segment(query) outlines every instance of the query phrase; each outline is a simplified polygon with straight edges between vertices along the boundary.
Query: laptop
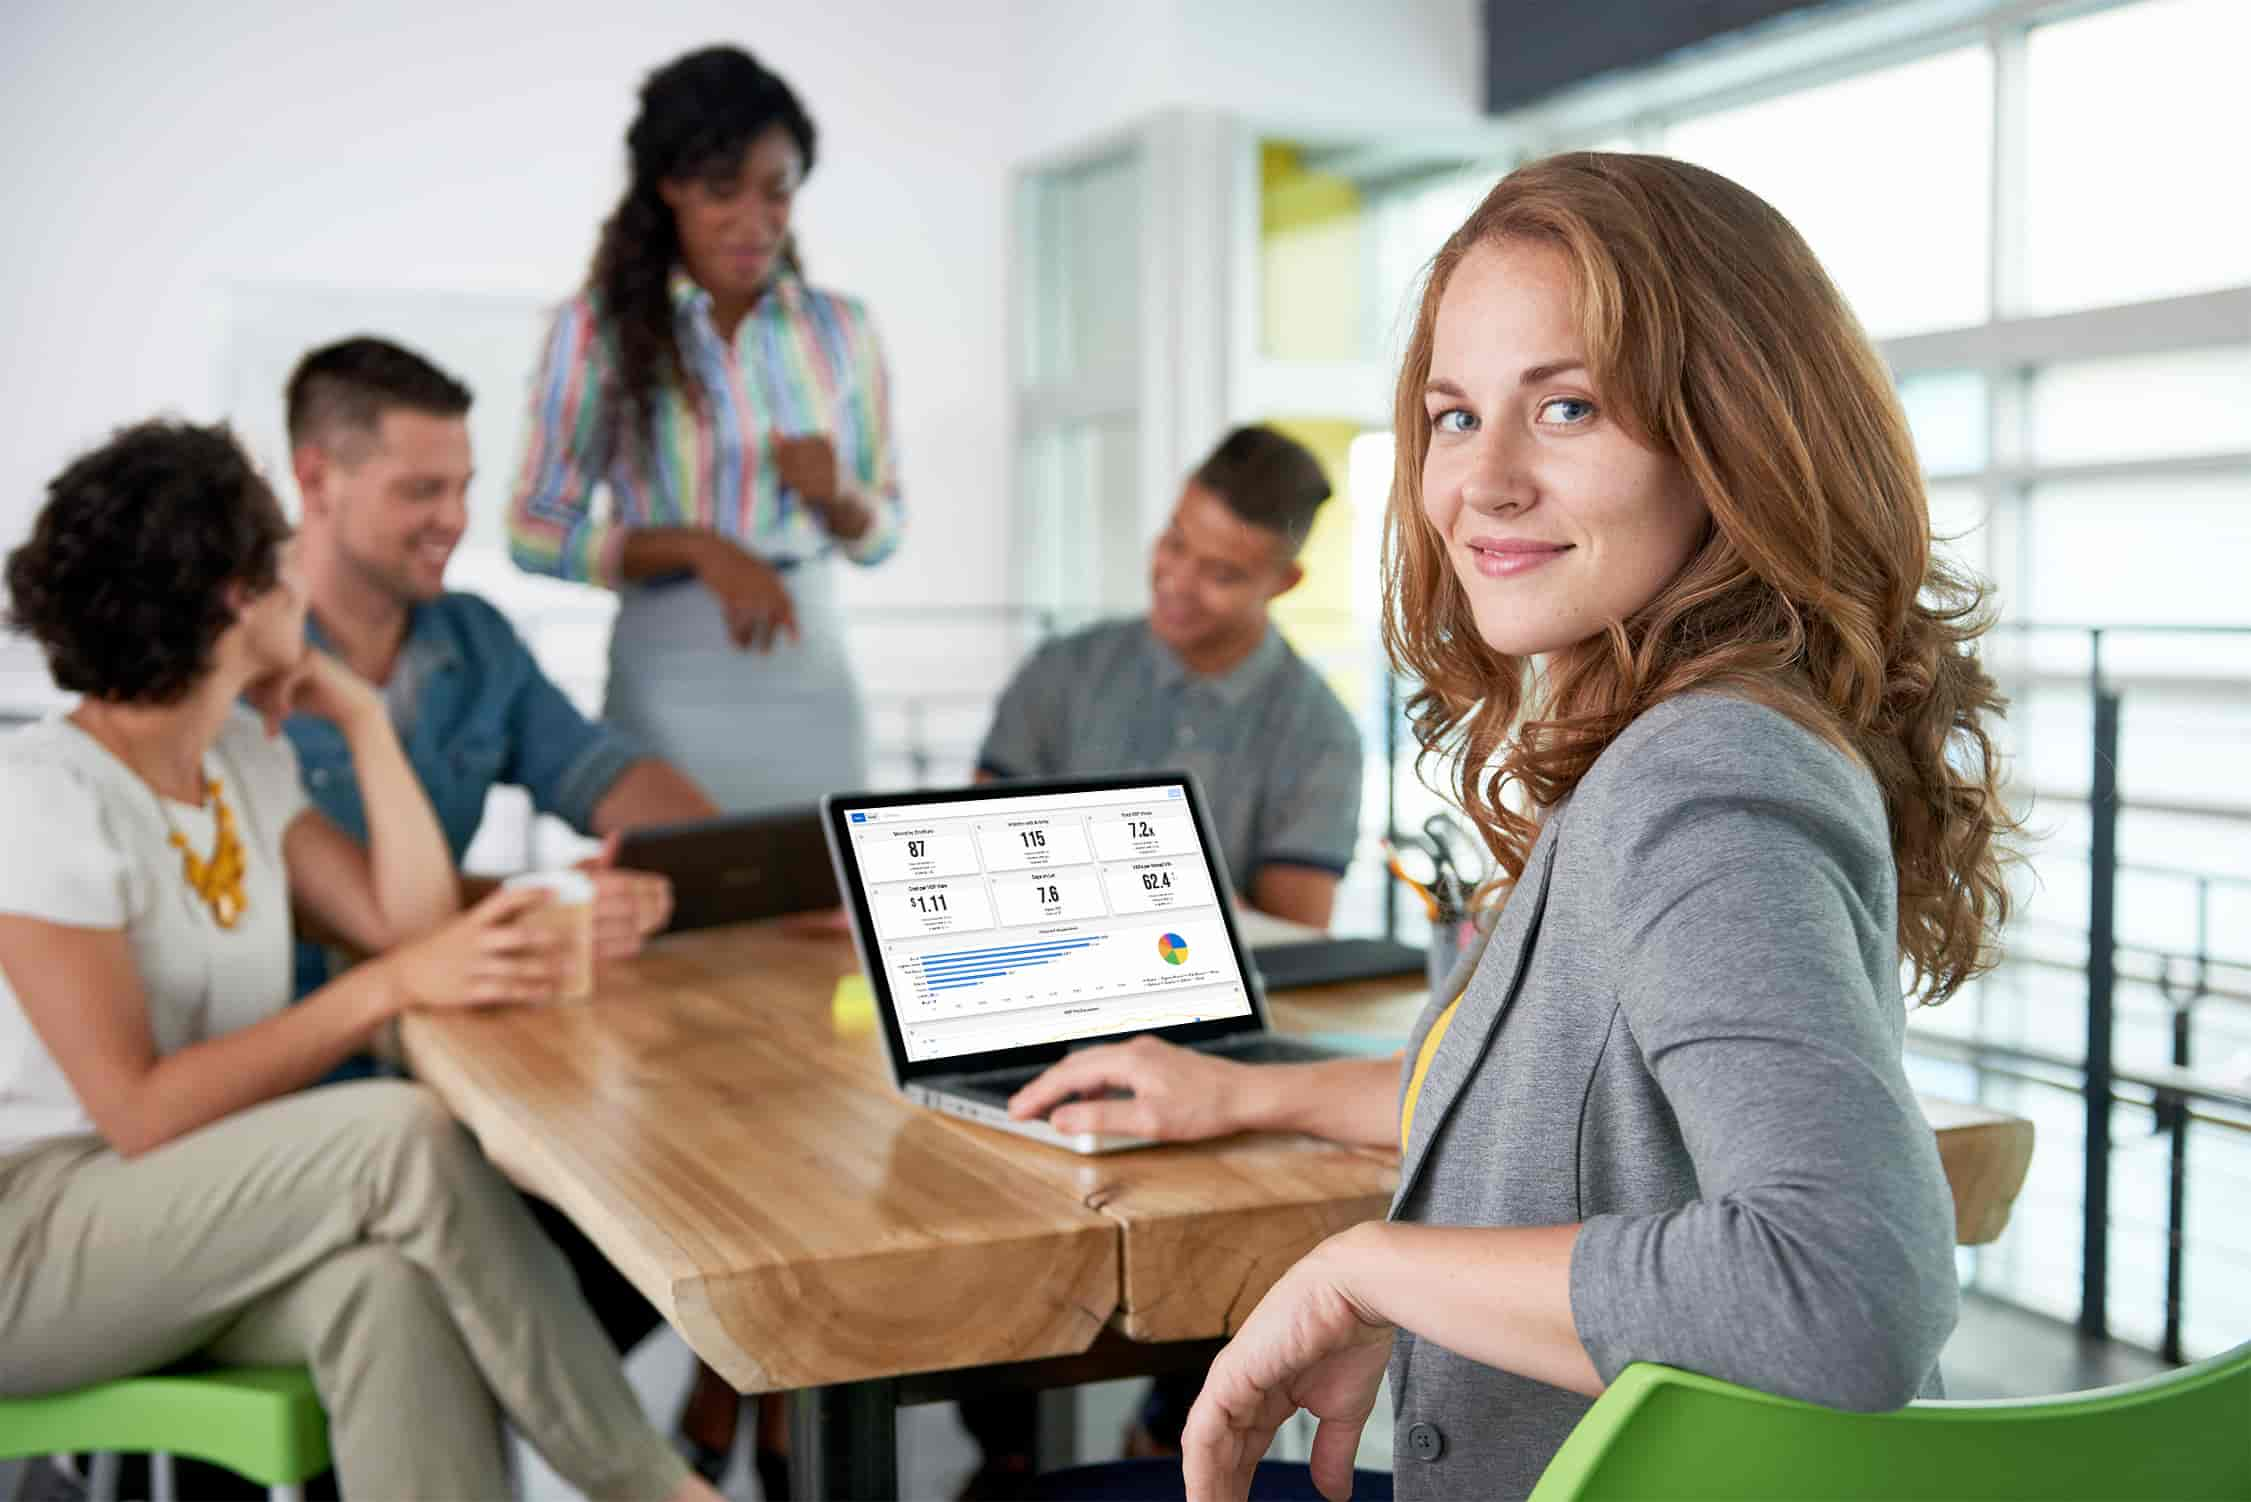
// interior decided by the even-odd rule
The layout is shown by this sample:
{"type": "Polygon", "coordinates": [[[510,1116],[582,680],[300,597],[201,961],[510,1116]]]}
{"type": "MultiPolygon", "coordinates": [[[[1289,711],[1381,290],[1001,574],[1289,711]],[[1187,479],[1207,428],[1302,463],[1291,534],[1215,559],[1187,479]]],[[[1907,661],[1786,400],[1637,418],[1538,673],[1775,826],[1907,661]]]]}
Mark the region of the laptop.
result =
{"type": "Polygon", "coordinates": [[[839,898],[817,807],[809,806],[638,828],[623,834],[616,860],[618,867],[664,875],[672,881],[674,906],[666,932],[679,932],[835,907],[839,898]]]}
{"type": "Polygon", "coordinates": [[[1010,1096],[1071,1049],[1146,1033],[1245,1063],[1302,1062],[1346,1056],[1335,1050],[1274,1035],[1238,933],[1226,872],[1193,776],[1186,772],[1152,772],[1055,782],[1002,782],[905,794],[844,793],[823,799],[823,824],[859,957],[868,975],[894,1081],[911,1100],[942,1112],[1091,1154],[1147,1145],[1145,1138],[1059,1133],[1044,1121],[1015,1121],[1005,1110],[1010,1096]]]}

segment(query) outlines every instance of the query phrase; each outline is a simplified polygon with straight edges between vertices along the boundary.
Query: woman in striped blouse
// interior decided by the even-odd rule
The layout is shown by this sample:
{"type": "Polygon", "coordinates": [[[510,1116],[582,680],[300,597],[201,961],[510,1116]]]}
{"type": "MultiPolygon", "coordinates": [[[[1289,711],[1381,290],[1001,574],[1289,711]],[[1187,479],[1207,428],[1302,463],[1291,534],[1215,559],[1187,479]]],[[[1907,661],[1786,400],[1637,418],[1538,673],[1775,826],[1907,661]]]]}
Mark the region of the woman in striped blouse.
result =
{"type": "Polygon", "coordinates": [[[795,803],[865,782],[865,718],[846,647],[831,555],[873,565],[896,547],[901,521],[881,347],[859,302],[806,285],[788,229],[795,193],[814,160],[815,126],[787,85],[740,49],[718,46],[681,57],[650,75],[627,139],[631,183],[602,233],[587,287],[557,315],[533,392],[529,436],[509,512],[511,554],[522,569],[619,589],[605,716],[696,778],[731,810],[795,803]]]}

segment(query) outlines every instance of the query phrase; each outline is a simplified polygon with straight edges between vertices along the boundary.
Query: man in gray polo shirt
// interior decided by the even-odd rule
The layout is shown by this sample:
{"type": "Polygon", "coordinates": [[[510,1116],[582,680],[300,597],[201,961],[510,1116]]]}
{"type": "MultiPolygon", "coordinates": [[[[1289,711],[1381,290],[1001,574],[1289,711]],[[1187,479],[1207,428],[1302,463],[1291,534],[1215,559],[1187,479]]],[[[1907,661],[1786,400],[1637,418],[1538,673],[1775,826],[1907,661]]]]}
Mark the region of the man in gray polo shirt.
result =
{"type": "Polygon", "coordinates": [[[1314,669],[1296,654],[1268,618],[1269,605],[1304,577],[1297,555],[1330,488],[1316,459],[1300,445],[1270,428],[1251,426],[1231,432],[1190,477],[1153,552],[1149,614],[1101,624],[1045,644],[1022,667],[1004,693],[978,759],[980,778],[1033,778],[1179,767],[1198,774],[1236,891],[1252,908],[1325,929],[1357,836],[1362,750],[1352,718],[1314,669]]]}

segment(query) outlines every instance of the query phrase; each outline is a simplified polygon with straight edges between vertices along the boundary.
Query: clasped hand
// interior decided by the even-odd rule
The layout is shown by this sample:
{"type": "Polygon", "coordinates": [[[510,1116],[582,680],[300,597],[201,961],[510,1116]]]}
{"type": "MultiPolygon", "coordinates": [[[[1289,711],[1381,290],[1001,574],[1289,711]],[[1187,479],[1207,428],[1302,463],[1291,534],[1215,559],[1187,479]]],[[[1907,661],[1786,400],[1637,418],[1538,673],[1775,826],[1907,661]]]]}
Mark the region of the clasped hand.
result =
{"type": "Polygon", "coordinates": [[[295,665],[257,680],[244,691],[244,700],[261,715],[268,736],[280,735],[284,721],[294,714],[307,713],[347,728],[356,715],[384,712],[378,691],[331,654],[308,644],[295,665]]]}
{"type": "Polygon", "coordinates": [[[599,853],[579,863],[577,869],[591,876],[595,889],[594,915],[596,959],[599,964],[630,958],[639,953],[646,939],[662,931],[669,922],[674,907],[672,884],[662,875],[620,868],[615,863],[620,842],[618,834],[607,836],[599,853]]]}
{"type": "Polygon", "coordinates": [[[1374,1315],[1351,1291],[1346,1270],[1354,1261],[1355,1240],[1370,1230],[1363,1225],[1330,1238],[1297,1263],[1268,1292],[1212,1366],[1183,1432],[1183,1462],[1188,1502],[1238,1502],[1247,1497],[1253,1474],[1281,1425],[1301,1407],[1320,1420],[1309,1459],[1312,1478],[1324,1497],[1339,1502],[1350,1497],[1354,1459],[1393,1346],[1393,1328],[1374,1315]]]}
{"type": "Polygon", "coordinates": [[[553,900],[550,891],[531,887],[503,887],[425,936],[390,952],[379,962],[391,967],[404,1007],[447,1008],[550,1001],[560,989],[566,971],[565,938],[557,926],[518,921],[553,900]]]}

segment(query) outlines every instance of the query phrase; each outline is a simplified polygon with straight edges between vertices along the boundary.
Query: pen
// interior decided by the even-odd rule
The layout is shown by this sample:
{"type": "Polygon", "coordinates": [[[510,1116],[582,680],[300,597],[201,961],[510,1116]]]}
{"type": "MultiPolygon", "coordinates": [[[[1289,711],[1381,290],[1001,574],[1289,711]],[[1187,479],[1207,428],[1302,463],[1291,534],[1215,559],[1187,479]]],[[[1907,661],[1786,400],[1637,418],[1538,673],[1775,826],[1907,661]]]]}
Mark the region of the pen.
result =
{"type": "Polygon", "coordinates": [[[1422,900],[1430,921],[1437,922],[1440,916],[1440,902],[1430,887],[1410,876],[1402,866],[1395,848],[1387,839],[1384,843],[1387,868],[1393,876],[1418,894],[1422,900]]]}

